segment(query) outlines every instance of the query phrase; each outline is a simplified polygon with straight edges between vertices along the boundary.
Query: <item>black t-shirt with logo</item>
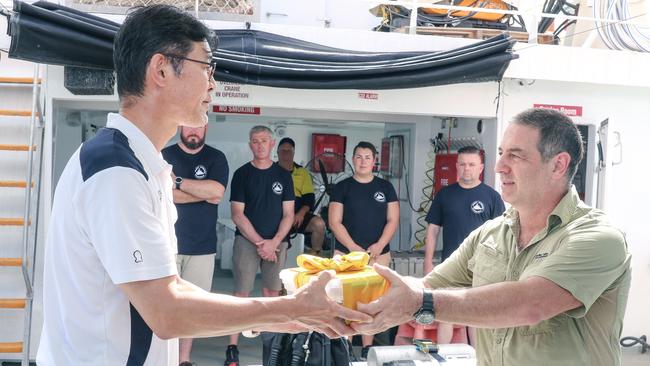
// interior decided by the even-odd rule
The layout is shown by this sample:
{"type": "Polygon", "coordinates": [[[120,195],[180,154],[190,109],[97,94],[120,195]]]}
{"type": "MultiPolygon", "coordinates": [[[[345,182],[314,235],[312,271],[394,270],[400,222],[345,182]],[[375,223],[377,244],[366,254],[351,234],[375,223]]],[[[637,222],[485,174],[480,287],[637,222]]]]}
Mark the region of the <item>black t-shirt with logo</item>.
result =
{"type": "Polygon", "coordinates": [[[455,183],[440,190],[435,196],[426,219],[428,223],[443,227],[443,247],[442,260],[448,258],[460,245],[469,233],[487,221],[501,215],[505,210],[504,204],[498,192],[482,182],[474,188],[466,189],[455,183]]]}
{"type": "MultiPolygon", "coordinates": [[[[218,206],[204,201],[190,203],[176,204],[178,219],[175,224],[175,230],[178,241],[178,253],[184,255],[202,255],[216,253],[217,242],[216,225],[218,217],[218,206]]],[[[175,175],[183,178],[200,180],[209,179],[216,181],[227,188],[229,169],[225,155],[219,150],[206,145],[196,154],[188,154],[180,148],[177,143],[162,150],[163,158],[170,164],[175,175]]]]}
{"type": "MultiPolygon", "coordinates": [[[[235,171],[232,179],[230,201],[245,203],[244,213],[259,235],[265,239],[272,239],[276,234],[283,216],[283,201],[293,201],[295,197],[291,173],[274,162],[268,169],[258,169],[249,162],[235,171]]],[[[235,235],[242,235],[238,227],[235,235]]]]}
{"type": "MultiPolygon", "coordinates": [[[[338,183],[334,187],[330,198],[330,202],[338,202],[343,204],[343,218],[342,223],[355,243],[366,249],[378,241],[382,234],[387,221],[388,211],[388,203],[397,201],[397,194],[392,184],[386,180],[375,176],[372,181],[367,183],[361,183],[350,177],[338,183]]],[[[336,249],[346,254],[350,251],[337,240],[336,249]]],[[[390,245],[385,245],[382,254],[390,252],[390,245]]]]}

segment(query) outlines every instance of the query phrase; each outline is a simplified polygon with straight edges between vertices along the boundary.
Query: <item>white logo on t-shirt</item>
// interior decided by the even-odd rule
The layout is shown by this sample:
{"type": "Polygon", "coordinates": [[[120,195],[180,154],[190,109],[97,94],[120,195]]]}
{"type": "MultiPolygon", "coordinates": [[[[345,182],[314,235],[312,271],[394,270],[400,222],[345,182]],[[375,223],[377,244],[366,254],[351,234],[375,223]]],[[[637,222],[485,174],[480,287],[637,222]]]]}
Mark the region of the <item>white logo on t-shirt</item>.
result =
{"type": "Polygon", "coordinates": [[[471,205],[470,207],[473,212],[477,214],[483,213],[485,209],[484,206],[484,204],[480,201],[474,201],[471,205]]]}
{"type": "Polygon", "coordinates": [[[379,191],[374,193],[373,197],[376,201],[381,203],[386,202],[386,198],[383,192],[379,192],[379,191]]]}
{"type": "Polygon", "coordinates": [[[139,250],[135,250],[133,253],[133,256],[135,260],[135,263],[139,263],[143,262],[142,254],[139,250]]]}
{"type": "Polygon", "coordinates": [[[196,179],[203,179],[205,178],[207,173],[207,169],[203,165],[199,165],[195,167],[195,169],[194,174],[196,179]]]}
{"type": "Polygon", "coordinates": [[[282,194],[283,190],[283,187],[281,183],[276,181],[272,185],[272,190],[275,194],[279,195],[282,194]]]}

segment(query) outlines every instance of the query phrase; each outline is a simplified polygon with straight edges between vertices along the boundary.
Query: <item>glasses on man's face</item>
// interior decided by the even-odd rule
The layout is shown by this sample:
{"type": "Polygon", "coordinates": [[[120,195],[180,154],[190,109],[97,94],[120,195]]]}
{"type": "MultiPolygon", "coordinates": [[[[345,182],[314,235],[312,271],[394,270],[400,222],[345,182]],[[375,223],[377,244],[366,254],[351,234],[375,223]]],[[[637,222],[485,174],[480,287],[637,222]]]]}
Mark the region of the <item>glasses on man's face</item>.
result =
{"type": "Polygon", "coordinates": [[[166,54],[162,54],[167,57],[173,58],[190,61],[206,65],[210,66],[209,67],[209,76],[212,77],[216,68],[217,64],[216,58],[212,58],[210,62],[207,62],[194,59],[176,55],[166,54]]]}

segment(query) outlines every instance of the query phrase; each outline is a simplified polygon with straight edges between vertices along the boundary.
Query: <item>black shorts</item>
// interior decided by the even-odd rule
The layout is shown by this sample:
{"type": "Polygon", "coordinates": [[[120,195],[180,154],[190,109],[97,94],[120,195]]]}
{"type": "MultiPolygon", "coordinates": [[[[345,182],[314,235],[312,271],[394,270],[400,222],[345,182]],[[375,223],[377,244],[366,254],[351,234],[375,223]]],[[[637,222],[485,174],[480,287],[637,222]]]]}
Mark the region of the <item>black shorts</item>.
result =
{"type": "Polygon", "coordinates": [[[309,224],[310,222],[315,216],[312,212],[307,212],[304,217],[304,219],[300,226],[296,228],[292,228],[290,234],[304,234],[306,228],[309,224]]]}

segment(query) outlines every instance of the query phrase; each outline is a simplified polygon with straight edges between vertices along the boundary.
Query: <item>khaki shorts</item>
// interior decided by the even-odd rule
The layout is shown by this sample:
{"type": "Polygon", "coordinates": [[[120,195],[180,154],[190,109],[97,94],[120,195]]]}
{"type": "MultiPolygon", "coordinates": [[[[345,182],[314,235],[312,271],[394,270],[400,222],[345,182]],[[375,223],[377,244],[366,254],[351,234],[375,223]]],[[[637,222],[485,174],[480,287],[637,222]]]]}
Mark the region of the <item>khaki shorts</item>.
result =
{"type": "Polygon", "coordinates": [[[284,267],[286,261],[288,244],[287,242],[282,242],[279,247],[280,251],[276,253],[278,258],[277,262],[263,261],[257,252],[256,246],[241,235],[236,235],[234,243],[232,261],[233,259],[233,272],[235,283],[235,292],[244,293],[249,293],[252,291],[257,270],[261,267],[263,287],[272,291],[281,291],[282,285],[279,273],[284,267]]]}
{"type": "Polygon", "coordinates": [[[198,255],[179,255],[176,256],[176,262],[179,276],[183,279],[209,292],[211,291],[212,281],[214,273],[215,259],[216,254],[198,255]]]}

